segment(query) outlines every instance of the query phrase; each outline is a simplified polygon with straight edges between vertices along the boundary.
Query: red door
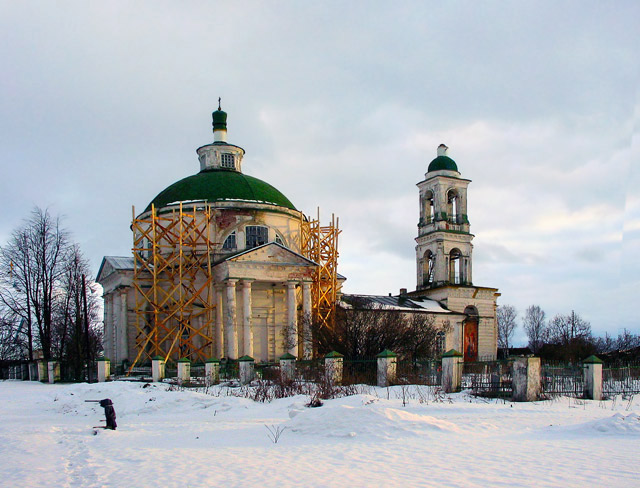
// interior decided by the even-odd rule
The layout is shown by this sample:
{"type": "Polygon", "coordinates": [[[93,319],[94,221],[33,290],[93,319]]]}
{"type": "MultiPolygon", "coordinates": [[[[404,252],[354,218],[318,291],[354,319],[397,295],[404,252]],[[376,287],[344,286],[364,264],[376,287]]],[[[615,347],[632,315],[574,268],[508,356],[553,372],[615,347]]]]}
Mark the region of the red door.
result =
{"type": "Polygon", "coordinates": [[[478,324],[476,320],[471,320],[464,323],[464,362],[477,361],[478,357],[478,324]]]}

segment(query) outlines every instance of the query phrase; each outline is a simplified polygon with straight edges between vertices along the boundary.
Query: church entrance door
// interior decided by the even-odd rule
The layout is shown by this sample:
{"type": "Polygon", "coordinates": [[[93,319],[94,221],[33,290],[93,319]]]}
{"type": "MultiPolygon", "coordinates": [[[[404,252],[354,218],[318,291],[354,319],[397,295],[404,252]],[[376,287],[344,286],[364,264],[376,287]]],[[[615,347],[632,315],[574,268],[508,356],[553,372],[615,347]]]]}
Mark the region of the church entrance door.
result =
{"type": "Polygon", "coordinates": [[[478,357],[478,324],[477,319],[466,320],[464,327],[464,362],[477,361],[478,357]]]}

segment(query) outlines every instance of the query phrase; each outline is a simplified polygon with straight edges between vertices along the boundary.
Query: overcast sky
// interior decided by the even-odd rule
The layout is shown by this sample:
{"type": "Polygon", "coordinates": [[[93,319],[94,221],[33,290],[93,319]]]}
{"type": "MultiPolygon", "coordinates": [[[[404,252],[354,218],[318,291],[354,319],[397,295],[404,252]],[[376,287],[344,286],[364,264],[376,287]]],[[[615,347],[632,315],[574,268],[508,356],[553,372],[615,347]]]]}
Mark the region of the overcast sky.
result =
{"type": "Polygon", "coordinates": [[[132,204],[141,212],[153,197],[172,182],[199,171],[195,148],[212,141],[211,116],[220,95],[228,115],[229,141],[246,149],[243,171],[275,185],[303,212],[313,215],[319,205],[324,221],[337,214],[341,226],[339,271],[348,278],[345,292],[382,294],[416,286],[415,245],[418,216],[417,182],[422,180],[439,143],[446,143],[464,178],[469,178],[469,215],[474,241],[474,284],[500,288],[500,304],[513,304],[522,315],[527,306],[538,303],[550,316],[575,310],[591,323],[595,332],[617,334],[624,326],[640,333],[637,302],[640,297],[640,138],[639,133],[640,2],[446,2],[318,1],[205,2],[0,1],[0,164],[2,169],[0,243],[38,205],[61,215],[97,272],[102,256],[130,254],[132,204]]]}

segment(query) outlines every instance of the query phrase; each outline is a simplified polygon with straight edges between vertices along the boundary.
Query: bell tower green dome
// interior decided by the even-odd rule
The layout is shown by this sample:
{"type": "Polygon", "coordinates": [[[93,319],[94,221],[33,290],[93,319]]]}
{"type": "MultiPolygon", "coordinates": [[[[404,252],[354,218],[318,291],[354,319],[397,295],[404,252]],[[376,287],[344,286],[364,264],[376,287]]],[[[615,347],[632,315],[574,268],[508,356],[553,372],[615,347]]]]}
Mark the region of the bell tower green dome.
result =
{"type": "Polygon", "coordinates": [[[442,143],[438,148],[437,154],[436,158],[432,160],[428,167],[428,172],[443,170],[459,172],[457,165],[454,160],[447,156],[446,154],[448,147],[442,143]]]}

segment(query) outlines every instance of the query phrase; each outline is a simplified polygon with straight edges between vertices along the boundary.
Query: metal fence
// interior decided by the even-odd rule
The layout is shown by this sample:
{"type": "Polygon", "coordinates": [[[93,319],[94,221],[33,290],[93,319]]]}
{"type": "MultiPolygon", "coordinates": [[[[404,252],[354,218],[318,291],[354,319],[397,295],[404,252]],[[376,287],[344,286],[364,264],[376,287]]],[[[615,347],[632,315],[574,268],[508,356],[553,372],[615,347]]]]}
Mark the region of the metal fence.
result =
{"type": "Polygon", "coordinates": [[[470,389],[473,395],[489,397],[511,397],[513,392],[512,383],[513,360],[509,359],[505,360],[495,360],[489,361],[467,362],[463,363],[462,386],[463,389],[470,389]]]}
{"type": "Polygon", "coordinates": [[[620,364],[604,365],[603,370],[603,394],[606,398],[618,395],[628,396],[640,393],[640,363],[629,363],[625,364],[620,364]]]}
{"type": "Polygon", "coordinates": [[[356,360],[352,359],[345,359],[343,363],[343,380],[342,382],[344,385],[357,384],[377,385],[377,360],[374,358],[369,358],[367,359],[360,359],[356,360]]]}
{"type": "Polygon", "coordinates": [[[567,396],[579,398],[584,397],[584,376],[582,364],[578,363],[577,364],[553,362],[542,362],[541,369],[542,394],[547,397],[551,396],[567,396]]]}
{"type": "Polygon", "coordinates": [[[398,382],[408,384],[415,384],[433,386],[440,386],[442,379],[442,362],[439,360],[417,360],[413,361],[399,361],[397,364],[397,378],[398,382]]]}

